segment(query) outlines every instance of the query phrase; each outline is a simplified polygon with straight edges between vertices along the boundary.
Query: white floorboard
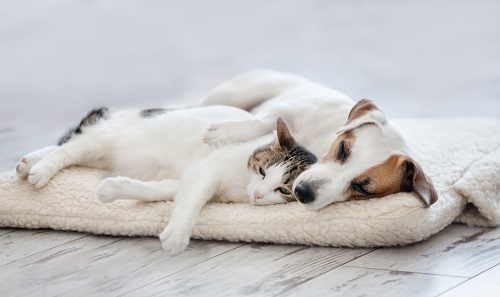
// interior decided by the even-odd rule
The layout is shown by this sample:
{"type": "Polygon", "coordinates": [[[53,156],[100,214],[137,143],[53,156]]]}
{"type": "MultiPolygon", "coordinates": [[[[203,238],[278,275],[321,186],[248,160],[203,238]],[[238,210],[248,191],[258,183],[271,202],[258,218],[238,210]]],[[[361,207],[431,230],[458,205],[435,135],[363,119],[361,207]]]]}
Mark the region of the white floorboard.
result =
{"type": "Polygon", "coordinates": [[[500,290],[500,283],[499,279],[500,273],[500,264],[497,265],[486,271],[480,274],[458,286],[439,296],[442,297],[459,297],[463,296],[486,297],[495,297],[499,296],[500,290]]]}
{"type": "Polygon", "coordinates": [[[436,235],[430,240],[425,242],[403,247],[387,248],[382,248],[356,260],[349,263],[348,266],[392,270],[462,277],[471,277],[500,263],[500,229],[475,228],[469,227],[465,228],[461,225],[451,225],[436,235]]]}
{"type": "Polygon", "coordinates": [[[463,278],[428,274],[410,273],[398,271],[370,269],[351,267],[341,267],[332,271],[322,275],[283,294],[283,296],[368,296],[378,297],[381,296],[436,296],[467,280],[463,278]]]}
{"type": "Polygon", "coordinates": [[[270,296],[281,293],[310,280],[369,252],[369,249],[348,249],[271,245],[249,244],[209,260],[202,265],[197,265],[151,284],[136,291],[130,292],[129,296],[145,295],[150,296],[164,296],[165,292],[174,295],[200,296],[207,294],[213,296],[240,296],[260,294],[270,296]]]}
{"type": "MultiPolygon", "coordinates": [[[[76,233],[68,233],[81,238],[58,245],[54,242],[52,247],[39,252],[34,249],[32,256],[27,256],[2,266],[0,276],[3,282],[2,292],[8,296],[117,296],[173,274],[203,262],[241,246],[242,244],[213,242],[194,242],[185,253],[175,258],[168,257],[161,249],[158,238],[131,238],[100,236],[86,236],[76,233]]],[[[51,237],[66,237],[60,232],[52,232],[51,237]]],[[[20,235],[18,239],[29,247],[25,239],[20,235]]],[[[30,231],[18,231],[29,235],[30,231]]]]}
{"type": "Polygon", "coordinates": [[[85,234],[69,232],[56,232],[52,230],[9,230],[7,228],[6,233],[0,234],[0,267],[15,261],[25,258],[29,256],[75,240],[80,238],[84,238],[88,235],[85,234]]]}

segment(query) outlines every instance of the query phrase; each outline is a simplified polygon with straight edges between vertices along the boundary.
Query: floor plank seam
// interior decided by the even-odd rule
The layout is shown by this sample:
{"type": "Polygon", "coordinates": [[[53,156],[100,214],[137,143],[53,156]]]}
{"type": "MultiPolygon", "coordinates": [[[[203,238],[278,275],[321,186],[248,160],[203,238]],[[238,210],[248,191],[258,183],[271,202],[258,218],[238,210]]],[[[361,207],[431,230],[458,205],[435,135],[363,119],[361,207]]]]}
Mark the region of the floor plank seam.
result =
{"type": "Polygon", "coordinates": [[[485,270],[469,278],[471,279],[475,278],[488,271],[500,265],[500,263],[498,263],[485,270]]]}
{"type": "Polygon", "coordinates": [[[367,255],[380,249],[381,248],[373,248],[373,249],[364,254],[354,258],[350,260],[345,263],[344,263],[340,266],[346,266],[346,264],[347,264],[358,259],[367,255]]]}
{"type": "MultiPolygon", "coordinates": [[[[5,233],[0,235],[0,237],[4,236],[4,235],[12,233],[19,230],[15,229],[12,229],[10,230],[5,233]]],[[[10,228],[1,228],[3,229],[7,229],[7,230],[10,228]]]]}
{"type": "Polygon", "coordinates": [[[410,274],[415,274],[426,275],[437,276],[450,277],[462,279],[470,279],[469,277],[441,274],[430,273],[418,272],[399,270],[389,269],[377,268],[367,267],[348,265],[343,265],[343,267],[357,268],[362,269],[375,270],[392,272],[410,274]]]}
{"type": "Polygon", "coordinates": [[[447,292],[452,290],[474,279],[488,271],[500,265],[500,263],[497,263],[497,264],[475,275],[469,278],[468,278],[459,284],[450,288],[447,290],[435,296],[436,297],[440,296],[446,293],[447,292]]]}
{"type": "Polygon", "coordinates": [[[319,274],[312,278],[306,280],[277,294],[272,296],[279,296],[284,294],[297,287],[302,285],[319,277],[325,274],[335,270],[339,268],[340,267],[347,267],[345,264],[355,260],[368,254],[380,248],[375,248],[375,249],[368,251],[368,252],[361,255],[353,258],[354,259],[349,260],[346,262],[338,265],[329,270],[319,274]]]}
{"type": "Polygon", "coordinates": [[[243,246],[247,245],[247,243],[242,243],[244,244],[239,245],[236,247],[220,253],[211,257],[205,259],[195,264],[186,267],[177,271],[164,276],[148,283],[129,291],[122,294],[118,295],[117,296],[121,297],[144,288],[152,284],[162,280],[176,274],[193,267],[201,264],[205,262],[220,256],[233,251],[242,247],[243,246]]]}
{"type": "Polygon", "coordinates": [[[469,281],[470,281],[470,277],[469,279],[464,279],[464,281],[456,285],[449,288],[442,292],[437,295],[436,295],[432,297],[437,297],[441,296],[446,293],[460,286],[469,281]]]}
{"type": "Polygon", "coordinates": [[[29,255],[1,265],[0,264],[0,268],[4,266],[9,265],[16,262],[33,256],[50,250],[61,246],[75,241],[80,240],[87,237],[91,236],[91,234],[86,234],[88,235],[83,234],[82,237],[77,238],[60,244],[58,244],[49,248],[29,255]]]}

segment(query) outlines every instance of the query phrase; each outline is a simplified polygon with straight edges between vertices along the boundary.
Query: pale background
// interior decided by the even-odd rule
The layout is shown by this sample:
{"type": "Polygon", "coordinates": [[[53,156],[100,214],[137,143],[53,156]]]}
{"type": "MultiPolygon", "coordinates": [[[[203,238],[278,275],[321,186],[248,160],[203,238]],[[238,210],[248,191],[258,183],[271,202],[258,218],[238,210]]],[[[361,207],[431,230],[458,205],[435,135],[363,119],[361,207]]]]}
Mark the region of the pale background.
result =
{"type": "Polygon", "coordinates": [[[390,117],[483,116],[500,117],[500,2],[492,0],[467,1],[459,0],[430,1],[345,1],[311,0],[273,1],[265,0],[243,1],[220,0],[208,1],[128,1],[118,0],[96,1],[6,1],[0,2],[0,120],[3,124],[23,118],[31,122],[61,120],[47,117],[45,110],[47,106],[60,112],[60,117],[65,119],[67,114],[81,116],[90,108],[102,105],[121,107],[130,106],[156,106],[175,98],[200,98],[214,85],[242,71],[257,67],[264,67],[294,72],[336,88],[356,99],[369,98],[379,104],[390,117]]]}
{"type": "MultiPolygon", "coordinates": [[[[339,89],[355,99],[371,98],[391,117],[500,117],[500,1],[476,0],[367,1],[271,0],[234,1],[226,0],[197,1],[53,0],[0,0],[0,171],[11,169],[25,153],[54,143],[67,128],[77,123],[90,108],[103,105],[115,110],[126,107],[154,107],[178,100],[199,100],[216,84],[242,71],[256,67],[265,67],[294,72],[339,89]]],[[[0,288],[9,287],[4,296],[52,296],[57,294],[80,296],[163,296],[180,292],[191,296],[279,295],[294,296],[355,295],[378,296],[497,296],[500,289],[500,229],[473,228],[463,225],[452,225],[426,241],[404,247],[363,249],[307,247],[302,246],[193,241],[186,253],[176,258],[166,257],[157,238],[129,238],[91,235],[82,233],[0,228],[0,288]]]]}

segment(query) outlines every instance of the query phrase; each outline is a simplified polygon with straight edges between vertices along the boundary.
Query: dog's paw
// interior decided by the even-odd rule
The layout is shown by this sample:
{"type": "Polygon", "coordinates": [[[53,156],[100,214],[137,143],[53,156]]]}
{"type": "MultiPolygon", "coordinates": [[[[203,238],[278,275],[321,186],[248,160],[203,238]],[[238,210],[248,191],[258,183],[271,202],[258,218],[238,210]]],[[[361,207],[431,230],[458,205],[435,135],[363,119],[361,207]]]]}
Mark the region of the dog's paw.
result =
{"type": "Polygon", "coordinates": [[[165,229],[159,236],[162,243],[162,249],[167,252],[171,256],[175,256],[180,254],[185,251],[188,245],[191,234],[188,232],[177,230],[171,227],[170,223],[165,229]]]}
{"type": "Polygon", "coordinates": [[[29,171],[27,178],[28,178],[28,182],[35,186],[35,188],[40,188],[44,186],[48,183],[52,176],[48,170],[39,164],[35,164],[29,171]]]}
{"type": "Polygon", "coordinates": [[[27,178],[32,167],[36,164],[37,160],[37,159],[29,155],[28,155],[26,156],[25,156],[17,163],[16,168],[16,172],[17,176],[23,179],[27,178]]]}
{"type": "Polygon", "coordinates": [[[116,200],[120,198],[120,188],[121,188],[123,184],[122,177],[110,177],[105,179],[98,185],[97,192],[97,197],[101,202],[106,203],[114,202],[116,200]]]}

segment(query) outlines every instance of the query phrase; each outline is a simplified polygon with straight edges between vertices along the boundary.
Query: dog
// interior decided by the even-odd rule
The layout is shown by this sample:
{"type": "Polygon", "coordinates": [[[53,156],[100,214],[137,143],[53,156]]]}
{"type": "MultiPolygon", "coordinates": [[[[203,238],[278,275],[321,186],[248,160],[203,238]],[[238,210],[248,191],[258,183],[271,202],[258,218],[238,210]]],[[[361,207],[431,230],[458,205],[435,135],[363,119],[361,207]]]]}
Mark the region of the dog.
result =
{"type": "Polygon", "coordinates": [[[228,105],[241,108],[251,112],[255,117],[243,120],[214,122],[207,130],[203,141],[211,145],[217,146],[233,142],[244,142],[266,134],[274,128],[274,124],[279,116],[286,120],[297,140],[322,160],[299,175],[293,185],[293,190],[299,202],[309,210],[318,210],[332,203],[354,200],[377,198],[400,192],[414,192],[426,208],[437,201],[438,197],[432,182],[412,156],[410,150],[401,134],[389,123],[385,115],[372,101],[364,99],[356,103],[342,93],[295,75],[268,70],[254,70],[239,75],[215,88],[201,105],[228,105]]]}

